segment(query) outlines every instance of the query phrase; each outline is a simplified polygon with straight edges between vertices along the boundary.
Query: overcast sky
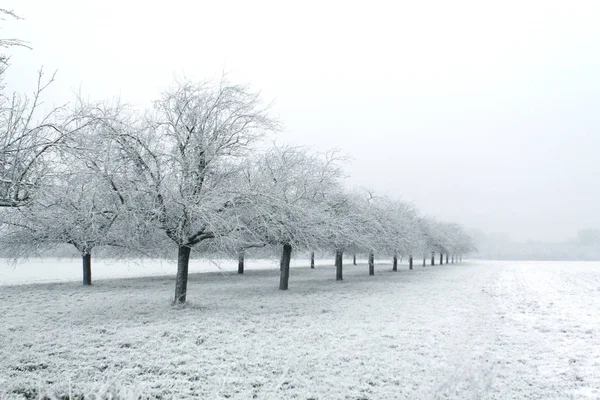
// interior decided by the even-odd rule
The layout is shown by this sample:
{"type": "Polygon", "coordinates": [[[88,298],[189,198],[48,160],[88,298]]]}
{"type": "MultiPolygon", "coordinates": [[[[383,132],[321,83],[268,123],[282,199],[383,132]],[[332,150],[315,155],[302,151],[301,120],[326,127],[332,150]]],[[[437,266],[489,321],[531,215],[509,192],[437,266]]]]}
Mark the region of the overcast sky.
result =
{"type": "Polygon", "coordinates": [[[573,236],[579,228],[600,227],[600,4],[596,1],[372,1],[311,1],[293,2],[277,1],[3,0],[2,7],[16,11],[25,21],[5,21],[1,37],[18,37],[29,41],[34,50],[14,49],[7,82],[12,89],[31,90],[38,67],[59,71],[50,98],[58,103],[67,100],[80,88],[92,99],[120,96],[124,101],[144,107],[179,74],[195,79],[217,78],[227,70],[231,80],[259,88],[285,126],[280,140],[309,145],[318,150],[338,148],[355,158],[347,168],[351,185],[372,187],[376,192],[412,201],[426,214],[492,233],[505,233],[518,240],[530,239],[560,241],[573,236]]]}

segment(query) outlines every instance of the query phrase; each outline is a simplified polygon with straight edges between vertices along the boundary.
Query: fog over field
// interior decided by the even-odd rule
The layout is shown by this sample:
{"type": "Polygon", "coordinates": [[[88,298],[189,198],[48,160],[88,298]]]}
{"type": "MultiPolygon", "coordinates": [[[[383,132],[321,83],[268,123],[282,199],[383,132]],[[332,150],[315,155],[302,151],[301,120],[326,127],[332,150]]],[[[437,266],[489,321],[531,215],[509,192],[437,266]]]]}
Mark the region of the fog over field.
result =
{"type": "Polygon", "coordinates": [[[2,0],[0,6],[0,400],[241,399],[600,399],[600,111],[600,3],[594,0],[481,2],[476,0],[400,2],[308,1],[293,3],[270,0],[246,1],[2,0]]]}

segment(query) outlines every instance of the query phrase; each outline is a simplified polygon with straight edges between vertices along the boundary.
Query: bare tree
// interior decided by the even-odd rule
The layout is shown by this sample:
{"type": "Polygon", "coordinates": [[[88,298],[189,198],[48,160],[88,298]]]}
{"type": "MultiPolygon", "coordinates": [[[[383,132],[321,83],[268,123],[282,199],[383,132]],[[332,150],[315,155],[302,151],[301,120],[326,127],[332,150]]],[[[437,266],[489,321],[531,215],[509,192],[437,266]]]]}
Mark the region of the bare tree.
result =
{"type": "Polygon", "coordinates": [[[359,193],[355,192],[346,192],[339,189],[328,197],[325,203],[324,215],[326,219],[321,225],[320,234],[323,245],[330,249],[334,250],[336,254],[336,280],[343,280],[343,254],[348,250],[359,250],[364,248],[363,245],[365,239],[369,234],[368,228],[370,223],[368,215],[364,213],[363,207],[363,199],[359,193]]]}
{"type": "Polygon", "coordinates": [[[54,80],[54,76],[46,80],[42,70],[38,76],[37,87],[31,96],[14,93],[7,95],[3,93],[0,96],[0,207],[8,207],[21,206],[33,198],[34,194],[42,185],[50,168],[48,164],[52,159],[54,150],[64,143],[65,138],[75,130],[81,127],[82,118],[78,115],[70,114],[65,106],[53,108],[49,111],[43,110],[42,98],[44,93],[54,80]]]}
{"type": "Polygon", "coordinates": [[[323,248],[326,223],[329,217],[326,213],[329,194],[339,190],[340,171],[337,165],[338,159],[334,153],[321,154],[308,152],[307,148],[275,145],[254,160],[245,173],[248,197],[251,201],[241,215],[246,231],[250,233],[252,239],[272,246],[277,245],[283,247],[279,290],[287,290],[289,285],[289,263],[293,248],[305,250],[323,248]]]}
{"type": "Polygon", "coordinates": [[[412,205],[381,196],[377,196],[369,191],[364,190],[358,193],[362,203],[359,207],[361,211],[363,228],[361,242],[362,249],[369,254],[369,275],[374,275],[375,262],[374,253],[388,255],[397,261],[399,255],[408,254],[414,238],[413,225],[417,213],[412,205]]]}
{"type": "Polygon", "coordinates": [[[248,87],[231,84],[224,78],[218,82],[194,83],[186,80],[178,82],[155,102],[153,112],[148,114],[142,129],[118,137],[122,150],[126,153],[137,176],[131,189],[146,200],[139,211],[140,218],[147,220],[176,244],[178,251],[178,262],[175,292],[175,303],[186,302],[189,260],[192,248],[206,240],[223,238],[233,229],[229,218],[234,216],[234,207],[239,191],[235,186],[240,172],[241,161],[250,151],[252,147],[266,132],[278,129],[278,123],[267,115],[268,108],[261,105],[259,95],[251,91],[248,87]]]}
{"type": "Polygon", "coordinates": [[[415,248],[421,243],[421,232],[419,228],[419,217],[416,209],[412,204],[383,197],[378,200],[377,206],[382,219],[381,223],[384,227],[385,236],[381,237],[384,241],[387,252],[391,252],[393,256],[393,271],[397,270],[397,256],[410,255],[415,248]]]}
{"type": "MultiPolygon", "coordinates": [[[[32,199],[35,193],[43,184],[51,168],[48,164],[54,157],[53,153],[57,147],[63,144],[65,138],[75,130],[84,125],[82,115],[74,114],[64,106],[46,108],[43,99],[48,87],[54,82],[55,74],[46,79],[43,70],[38,72],[36,89],[31,94],[7,93],[1,83],[9,66],[9,56],[1,53],[0,58],[0,207],[9,207],[22,206],[32,199]]],[[[21,40],[12,38],[1,38],[0,49],[7,49],[13,47],[28,47],[27,43],[21,40]]],[[[7,18],[21,19],[12,10],[0,9],[0,20],[7,18]]]]}
{"type": "Polygon", "coordinates": [[[447,246],[452,255],[453,262],[457,262],[461,259],[461,255],[470,253],[477,250],[474,244],[473,239],[469,236],[461,225],[454,223],[446,224],[446,234],[447,246]]]}
{"type": "MultiPolygon", "coordinates": [[[[3,212],[0,221],[5,225],[5,232],[1,239],[4,246],[11,249],[14,258],[25,257],[34,252],[65,243],[73,245],[82,256],[84,285],[91,285],[91,260],[93,248],[108,245],[126,247],[131,247],[131,240],[136,237],[134,230],[139,230],[141,225],[126,221],[126,207],[130,205],[122,190],[123,182],[127,182],[126,169],[121,155],[116,149],[115,143],[111,142],[112,132],[106,132],[108,125],[99,119],[89,117],[83,128],[65,138],[58,151],[54,151],[46,166],[44,184],[33,199],[28,200],[26,207],[13,207],[3,212]]],[[[103,118],[114,118],[119,111],[119,107],[103,111],[103,118]]]]}

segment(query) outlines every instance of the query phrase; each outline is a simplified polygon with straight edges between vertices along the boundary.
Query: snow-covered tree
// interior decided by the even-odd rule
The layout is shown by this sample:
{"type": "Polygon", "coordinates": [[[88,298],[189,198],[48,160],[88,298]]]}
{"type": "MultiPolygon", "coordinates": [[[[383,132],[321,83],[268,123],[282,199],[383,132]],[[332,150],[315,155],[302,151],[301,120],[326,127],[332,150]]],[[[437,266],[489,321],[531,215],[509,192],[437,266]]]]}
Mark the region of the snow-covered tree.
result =
{"type": "Polygon", "coordinates": [[[288,290],[289,274],[289,265],[293,249],[311,250],[324,247],[325,227],[329,217],[326,213],[330,194],[341,191],[339,180],[341,173],[335,153],[322,154],[309,152],[306,148],[300,147],[275,145],[254,159],[245,174],[246,187],[245,191],[249,200],[242,215],[245,228],[247,241],[267,244],[271,246],[283,246],[279,289],[288,290]]]}
{"type": "Polygon", "coordinates": [[[346,251],[358,252],[364,249],[365,238],[369,236],[369,220],[362,207],[364,204],[360,195],[355,192],[348,192],[339,190],[329,195],[325,203],[324,216],[326,219],[319,225],[321,238],[323,245],[335,251],[336,280],[343,280],[343,256],[346,251]]]}
{"type": "Polygon", "coordinates": [[[231,232],[230,218],[235,214],[233,208],[239,192],[235,186],[242,159],[249,153],[253,145],[268,132],[278,129],[278,123],[268,116],[267,108],[261,105],[259,96],[247,87],[229,83],[225,78],[218,82],[195,83],[186,80],[177,82],[155,102],[153,112],[147,115],[146,122],[141,128],[125,135],[118,135],[122,151],[127,154],[136,176],[131,188],[137,193],[136,198],[145,198],[138,213],[173,242],[178,248],[178,263],[175,294],[175,302],[182,303],[186,302],[189,259],[192,248],[206,240],[220,238],[231,232]]]}
{"type": "Polygon", "coordinates": [[[375,208],[378,212],[380,223],[384,228],[380,234],[380,245],[384,247],[383,252],[393,258],[393,271],[397,271],[397,262],[398,256],[406,256],[410,257],[415,246],[419,246],[421,239],[421,232],[418,227],[419,219],[416,208],[412,204],[384,197],[379,197],[375,204],[375,208]]]}
{"type": "Polygon", "coordinates": [[[0,93],[0,207],[8,207],[21,206],[33,198],[34,194],[43,185],[54,156],[54,150],[63,143],[65,138],[71,133],[71,121],[64,116],[65,107],[57,107],[47,111],[42,108],[42,97],[55,78],[45,79],[42,71],[39,72],[37,87],[31,96],[16,93],[0,93]]]}
{"type": "Polygon", "coordinates": [[[93,249],[102,246],[132,247],[132,240],[137,237],[134,233],[141,225],[136,224],[126,218],[129,199],[125,199],[124,183],[128,181],[126,163],[123,159],[116,143],[112,141],[112,132],[107,132],[109,127],[102,118],[113,120],[119,109],[102,109],[102,115],[88,116],[83,125],[63,140],[58,152],[54,151],[45,174],[45,180],[35,197],[29,200],[25,206],[5,209],[0,219],[4,226],[4,233],[0,240],[5,248],[10,249],[15,259],[65,243],[73,245],[82,256],[84,285],[91,285],[91,259],[93,249]]]}
{"type": "Polygon", "coordinates": [[[477,251],[474,240],[466,231],[461,225],[457,224],[453,224],[453,245],[452,247],[454,259],[458,261],[462,259],[462,255],[477,251]]]}
{"type": "Polygon", "coordinates": [[[399,202],[395,202],[383,196],[378,196],[367,190],[361,190],[357,192],[358,207],[361,211],[362,224],[362,234],[361,247],[360,251],[368,253],[369,275],[374,275],[374,262],[375,254],[380,254],[396,256],[402,252],[407,243],[408,236],[404,230],[403,226],[404,224],[402,215],[405,205],[399,202]]]}
{"type": "MultiPolygon", "coordinates": [[[[54,75],[46,79],[43,70],[38,71],[36,90],[29,94],[6,91],[3,81],[8,69],[10,57],[4,53],[0,53],[0,207],[16,207],[21,206],[32,200],[36,192],[40,190],[51,169],[50,164],[55,156],[55,151],[73,131],[83,126],[84,116],[72,112],[65,106],[60,106],[47,108],[43,101],[47,91],[54,81],[54,75]]],[[[0,38],[0,51],[13,47],[28,47],[26,42],[13,38],[0,38]]],[[[6,18],[21,19],[13,11],[0,8],[0,22],[6,18]]]]}

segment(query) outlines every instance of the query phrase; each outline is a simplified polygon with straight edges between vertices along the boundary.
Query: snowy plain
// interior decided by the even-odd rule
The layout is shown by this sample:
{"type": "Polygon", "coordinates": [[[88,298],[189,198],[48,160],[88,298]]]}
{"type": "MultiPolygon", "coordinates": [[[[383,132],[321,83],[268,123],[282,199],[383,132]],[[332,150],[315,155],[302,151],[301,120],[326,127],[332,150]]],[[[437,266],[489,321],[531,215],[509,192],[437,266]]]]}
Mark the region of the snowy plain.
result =
{"type": "MultiPolygon", "coordinates": [[[[142,274],[132,265],[128,274],[169,275],[112,279],[100,261],[94,264],[95,285],[82,287],[77,260],[72,261],[73,276],[36,273],[45,280],[53,278],[64,282],[30,284],[14,277],[20,267],[0,276],[0,357],[0,399],[39,398],[45,394],[78,396],[111,393],[113,398],[358,399],[429,399],[433,398],[512,399],[599,399],[600,391],[600,262],[508,262],[472,260],[457,264],[422,268],[418,263],[411,272],[404,263],[393,273],[390,264],[377,263],[375,276],[368,276],[365,263],[354,266],[345,259],[344,282],[336,282],[333,260],[321,260],[314,271],[306,266],[306,260],[296,260],[288,292],[278,291],[278,264],[249,261],[246,275],[236,275],[234,262],[222,263],[217,271],[191,274],[187,306],[171,306],[174,284],[174,266],[167,263],[150,264],[142,274]]],[[[209,267],[194,259],[191,271],[202,272],[209,267]]],[[[43,271],[54,271],[56,265],[44,264],[43,271]]]]}

